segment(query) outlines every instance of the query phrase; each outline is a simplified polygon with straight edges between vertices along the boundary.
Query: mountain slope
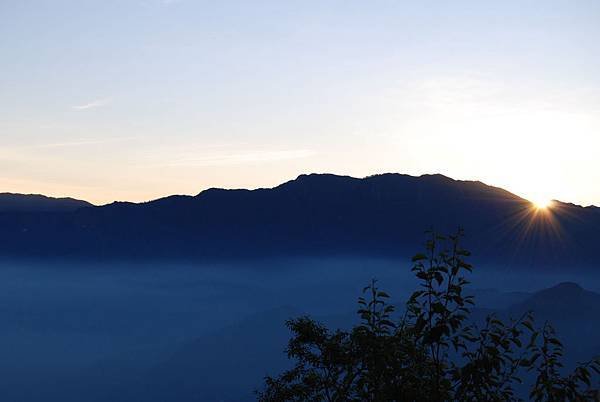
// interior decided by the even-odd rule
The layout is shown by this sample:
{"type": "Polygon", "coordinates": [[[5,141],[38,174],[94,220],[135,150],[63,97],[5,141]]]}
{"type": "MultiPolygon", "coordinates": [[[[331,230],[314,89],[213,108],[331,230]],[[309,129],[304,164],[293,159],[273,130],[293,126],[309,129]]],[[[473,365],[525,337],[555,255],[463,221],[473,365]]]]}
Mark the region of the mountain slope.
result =
{"type": "Polygon", "coordinates": [[[467,245],[481,258],[488,262],[506,265],[514,264],[568,266],[581,265],[592,266],[599,262],[594,250],[598,239],[596,228],[600,226],[600,216],[595,209],[559,203],[545,213],[534,210],[529,202],[506,191],[477,182],[458,181],[439,175],[412,176],[388,174],[358,179],[341,175],[304,175],[272,189],[240,190],[209,189],[196,196],[173,196],[142,204],[116,203],[101,207],[79,209],[60,216],[36,212],[0,213],[0,255],[100,258],[181,258],[185,259],[348,254],[379,256],[406,255],[420,249],[424,239],[423,232],[431,227],[441,231],[453,231],[461,225],[468,233],[467,245]]]}
{"type": "Polygon", "coordinates": [[[85,201],[78,200],[71,198],[55,198],[34,194],[24,194],[0,193],[0,212],[62,212],[73,211],[80,208],[93,206],[85,201]]]}
{"type": "Polygon", "coordinates": [[[572,364],[578,361],[586,361],[595,356],[600,356],[600,339],[597,335],[600,330],[600,324],[597,319],[600,315],[600,294],[584,289],[580,285],[569,282],[564,282],[553,287],[536,292],[529,298],[508,308],[507,316],[517,317],[528,311],[532,311],[536,322],[541,326],[545,322],[549,322],[555,328],[560,339],[564,342],[568,361],[572,364]]]}
{"type": "Polygon", "coordinates": [[[596,321],[600,314],[600,294],[583,289],[580,285],[570,282],[563,282],[551,288],[545,289],[535,293],[530,297],[523,301],[510,307],[509,311],[517,313],[528,311],[532,311],[542,319],[551,319],[552,322],[568,324],[571,321],[586,321],[591,322],[596,321]]]}

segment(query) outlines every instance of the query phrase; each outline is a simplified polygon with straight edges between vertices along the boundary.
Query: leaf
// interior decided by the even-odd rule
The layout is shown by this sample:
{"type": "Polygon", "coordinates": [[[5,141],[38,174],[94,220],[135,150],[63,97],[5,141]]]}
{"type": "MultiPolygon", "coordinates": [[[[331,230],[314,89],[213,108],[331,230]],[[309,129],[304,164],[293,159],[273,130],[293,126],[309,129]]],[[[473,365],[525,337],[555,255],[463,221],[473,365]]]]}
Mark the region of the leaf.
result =
{"type": "Polygon", "coordinates": [[[441,314],[442,313],[446,310],[443,304],[439,302],[436,302],[431,304],[431,308],[433,312],[441,314]]]}
{"type": "Polygon", "coordinates": [[[419,253],[412,257],[412,262],[415,262],[425,260],[427,259],[427,256],[425,254],[419,253]]]}
{"type": "Polygon", "coordinates": [[[555,345],[561,347],[563,346],[561,342],[558,339],[554,338],[549,338],[548,341],[550,344],[554,344],[555,345]]]}

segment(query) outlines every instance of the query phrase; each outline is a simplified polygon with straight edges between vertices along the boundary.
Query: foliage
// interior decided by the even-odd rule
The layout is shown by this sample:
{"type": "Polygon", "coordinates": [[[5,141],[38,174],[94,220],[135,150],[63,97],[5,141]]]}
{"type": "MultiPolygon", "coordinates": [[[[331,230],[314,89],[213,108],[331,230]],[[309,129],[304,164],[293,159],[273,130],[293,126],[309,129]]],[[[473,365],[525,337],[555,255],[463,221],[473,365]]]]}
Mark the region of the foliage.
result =
{"type": "Polygon", "coordinates": [[[277,377],[267,377],[264,390],[257,395],[261,401],[514,401],[521,400],[515,390],[526,373],[534,373],[529,397],[536,401],[573,401],[600,400],[598,391],[592,388],[591,375],[600,373],[600,360],[596,359],[578,366],[571,374],[561,376],[563,348],[549,323],[536,330],[531,313],[506,323],[494,315],[488,316],[481,327],[470,320],[474,298],[462,294],[468,282],[464,275],[474,269],[466,260],[471,254],[460,246],[463,233],[447,237],[430,232],[424,253],[414,256],[412,270],[419,281],[419,287],[408,300],[403,317],[393,320],[394,306],[388,303],[389,295],[380,289],[374,279],[358,299],[360,324],[348,331],[339,330],[333,331],[306,316],[286,322],[293,334],[287,349],[288,357],[296,362],[294,367],[277,377]]]}

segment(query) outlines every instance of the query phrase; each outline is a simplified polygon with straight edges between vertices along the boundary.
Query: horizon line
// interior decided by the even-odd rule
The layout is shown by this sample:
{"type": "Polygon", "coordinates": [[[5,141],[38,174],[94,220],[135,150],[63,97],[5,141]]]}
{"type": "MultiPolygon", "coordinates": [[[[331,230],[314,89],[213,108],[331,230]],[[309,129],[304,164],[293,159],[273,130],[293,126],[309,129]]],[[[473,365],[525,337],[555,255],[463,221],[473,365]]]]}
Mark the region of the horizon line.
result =
{"type": "MultiPolygon", "coordinates": [[[[283,181],[271,187],[263,187],[259,186],[255,187],[207,187],[194,194],[174,193],[138,201],[122,200],[117,199],[104,203],[95,203],[85,199],[63,194],[51,195],[40,193],[21,193],[9,191],[0,191],[0,195],[40,196],[53,199],[68,199],[85,202],[92,206],[99,207],[105,206],[117,203],[144,204],[171,197],[181,196],[182,197],[194,197],[199,195],[206,191],[215,189],[228,190],[246,190],[250,191],[259,190],[271,190],[283,185],[297,180],[303,176],[331,176],[342,177],[359,180],[363,180],[375,177],[389,175],[396,175],[417,178],[436,176],[440,176],[455,182],[472,183],[480,183],[486,186],[508,192],[508,193],[531,203],[535,205],[534,201],[519,195],[505,188],[493,185],[477,179],[457,179],[441,173],[424,173],[420,175],[414,175],[405,173],[393,172],[377,173],[358,177],[345,174],[341,174],[326,172],[317,173],[312,171],[311,173],[301,173],[294,178],[289,180],[283,181]]],[[[586,205],[578,204],[573,202],[554,199],[548,201],[571,205],[582,208],[600,208],[600,205],[592,204],[586,205]]]]}

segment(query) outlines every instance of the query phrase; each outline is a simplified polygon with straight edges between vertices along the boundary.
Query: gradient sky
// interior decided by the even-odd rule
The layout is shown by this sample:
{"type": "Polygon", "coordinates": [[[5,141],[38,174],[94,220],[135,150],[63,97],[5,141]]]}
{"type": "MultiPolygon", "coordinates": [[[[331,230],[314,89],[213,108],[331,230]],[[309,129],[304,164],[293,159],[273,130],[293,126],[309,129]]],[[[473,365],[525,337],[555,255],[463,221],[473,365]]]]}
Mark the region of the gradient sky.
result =
{"type": "Polygon", "coordinates": [[[328,172],[361,176],[385,172],[416,174],[439,172],[454,178],[480,180],[533,200],[553,198],[585,205],[600,204],[600,1],[363,1],[199,1],[185,0],[53,1],[0,0],[0,191],[72,196],[100,203],[121,200],[142,201],[174,193],[195,194],[208,187],[268,187],[309,172],[328,172]]]}

